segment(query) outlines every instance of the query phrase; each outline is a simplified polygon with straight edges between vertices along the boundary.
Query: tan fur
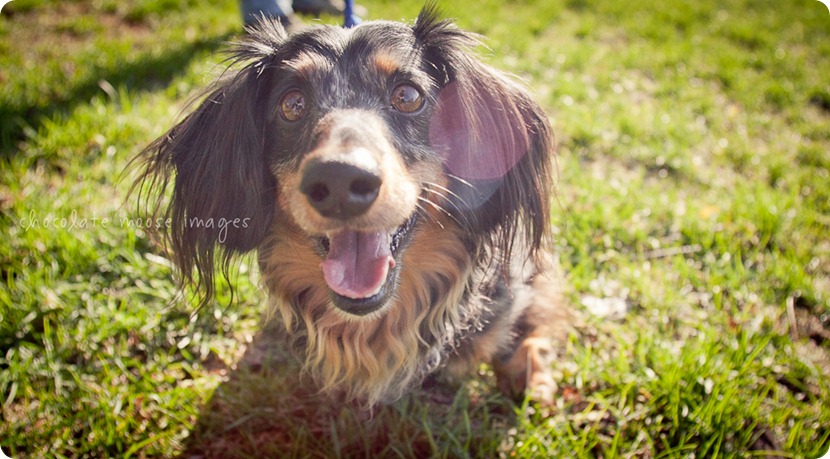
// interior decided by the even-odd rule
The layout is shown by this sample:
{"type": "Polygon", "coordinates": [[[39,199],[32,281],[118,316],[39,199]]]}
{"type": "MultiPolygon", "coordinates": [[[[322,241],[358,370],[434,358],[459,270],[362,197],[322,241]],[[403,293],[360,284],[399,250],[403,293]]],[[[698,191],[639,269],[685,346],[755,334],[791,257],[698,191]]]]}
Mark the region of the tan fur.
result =
{"type": "Polygon", "coordinates": [[[323,73],[329,70],[333,66],[332,62],[328,60],[316,53],[302,53],[290,60],[284,61],[282,65],[292,70],[300,77],[306,79],[314,78],[315,74],[323,73]]]}
{"type": "MultiPolygon", "coordinates": [[[[365,148],[354,149],[343,140],[326,131],[329,123],[321,122],[322,135],[326,138],[318,147],[305,156],[297,171],[280,174],[278,178],[281,185],[281,191],[292,215],[300,226],[310,234],[322,235],[344,229],[342,220],[323,217],[309,204],[306,198],[300,191],[299,185],[305,167],[310,161],[324,159],[362,166],[368,161],[376,163],[383,181],[379,194],[369,211],[349,222],[350,229],[362,231],[391,231],[403,224],[414,211],[418,201],[419,185],[411,176],[402,161],[401,155],[397,153],[389,143],[385,136],[379,135],[375,137],[376,143],[372,151],[365,148]]],[[[365,125],[368,132],[384,132],[385,127],[375,114],[359,110],[341,110],[329,116],[333,118],[346,118],[358,120],[365,125]]]]}
{"type": "Polygon", "coordinates": [[[380,74],[388,77],[394,75],[399,70],[400,66],[399,61],[394,57],[384,53],[378,52],[372,56],[372,60],[371,61],[380,74]]]}
{"type": "Polygon", "coordinates": [[[319,266],[320,260],[313,252],[308,240],[297,226],[280,221],[266,247],[268,251],[263,258],[263,277],[271,294],[272,306],[279,312],[295,343],[305,339],[305,369],[314,376],[324,391],[339,389],[350,399],[360,399],[371,405],[387,398],[397,398],[419,375],[420,365],[429,349],[425,343],[436,340],[440,342],[460,325],[457,305],[471,261],[454,226],[435,215],[424,223],[401,260],[402,269],[396,296],[381,314],[375,314],[371,319],[344,321],[343,313],[330,303],[319,266]],[[431,291],[443,292],[443,296],[431,307],[431,291]],[[422,323],[430,336],[421,336],[422,323]],[[298,301],[301,291],[307,293],[298,301]]]}

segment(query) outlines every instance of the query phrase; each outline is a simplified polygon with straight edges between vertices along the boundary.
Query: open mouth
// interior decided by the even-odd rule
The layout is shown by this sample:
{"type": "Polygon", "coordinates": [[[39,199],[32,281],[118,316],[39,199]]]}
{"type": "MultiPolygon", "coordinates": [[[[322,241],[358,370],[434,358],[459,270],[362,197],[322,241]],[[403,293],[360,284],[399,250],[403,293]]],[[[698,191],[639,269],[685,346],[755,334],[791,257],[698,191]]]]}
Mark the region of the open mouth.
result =
{"type": "Polygon", "coordinates": [[[415,223],[415,214],[393,232],[361,232],[350,230],[343,230],[318,240],[325,254],[325,258],[321,265],[325,280],[332,293],[333,302],[339,309],[354,315],[363,316],[379,310],[389,299],[393,292],[397,277],[397,266],[399,253],[408,240],[415,223]]]}

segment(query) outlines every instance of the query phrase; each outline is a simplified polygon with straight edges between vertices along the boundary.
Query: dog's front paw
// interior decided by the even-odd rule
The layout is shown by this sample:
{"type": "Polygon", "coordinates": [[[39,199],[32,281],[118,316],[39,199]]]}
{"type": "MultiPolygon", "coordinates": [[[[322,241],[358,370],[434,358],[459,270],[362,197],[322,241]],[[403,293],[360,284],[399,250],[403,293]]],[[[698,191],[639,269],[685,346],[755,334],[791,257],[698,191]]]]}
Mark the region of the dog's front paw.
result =
{"type": "Polygon", "coordinates": [[[550,407],[554,405],[555,396],[558,390],[558,386],[553,377],[550,368],[544,368],[543,370],[531,373],[525,392],[529,398],[543,406],[550,407]]]}
{"type": "Polygon", "coordinates": [[[558,386],[553,377],[551,368],[552,358],[554,354],[549,337],[528,337],[521,342],[513,354],[508,358],[494,363],[499,389],[508,396],[516,398],[527,396],[532,400],[544,406],[552,406],[558,386]]]}

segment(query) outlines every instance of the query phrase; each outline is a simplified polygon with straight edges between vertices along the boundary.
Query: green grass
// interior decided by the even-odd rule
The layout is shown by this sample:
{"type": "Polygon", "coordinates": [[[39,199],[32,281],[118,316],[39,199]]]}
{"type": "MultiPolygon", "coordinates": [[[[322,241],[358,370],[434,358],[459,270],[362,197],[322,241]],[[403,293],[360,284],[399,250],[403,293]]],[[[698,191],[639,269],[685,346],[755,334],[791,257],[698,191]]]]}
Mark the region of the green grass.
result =
{"type": "MultiPolygon", "coordinates": [[[[489,368],[458,390],[442,387],[421,391],[368,417],[352,408],[321,403],[285,368],[258,361],[263,297],[249,260],[242,260],[236,303],[228,308],[229,290],[221,287],[217,301],[198,311],[175,290],[170,264],[139,229],[123,221],[135,216],[134,203],[125,201],[130,177],[122,174],[130,158],[175,121],[188,97],[222,70],[217,52],[242,31],[236,2],[74,0],[59,2],[15,0],[0,13],[0,383],[0,448],[13,457],[166,457],[192,453],[218,457],[308,456],[461,457],[821,457],[830,445],[830,90],[830,14],[819,1],[703,1],[680,4],[652,0],[480,2],[473,8],[447,4],[446,11],[465,28],[484,34],[491,49],[481,51],[487,61],[523,78],[550,115],[557,136],[559,174],[554,222],[559,256],[581,320],[554,369],[561,383],[556,410],[513,404],[497,394],[489,368]],[[629,311],[622,317],[595,317],[580,305],[588,297],[625,302],[629,311]]],[[[372,18],[412,20],[420,2],[366,1],[372,18]]]]}

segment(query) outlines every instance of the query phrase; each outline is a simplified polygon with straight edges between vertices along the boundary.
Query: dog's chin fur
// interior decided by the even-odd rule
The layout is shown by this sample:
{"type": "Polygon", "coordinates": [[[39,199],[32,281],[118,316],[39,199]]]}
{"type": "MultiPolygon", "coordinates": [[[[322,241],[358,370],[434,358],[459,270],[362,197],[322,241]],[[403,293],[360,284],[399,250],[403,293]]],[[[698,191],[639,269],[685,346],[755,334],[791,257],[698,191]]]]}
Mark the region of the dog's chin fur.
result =
{"type": "Polygon", "coordinates": [[[134,186],[141,202],[153,207],[154,217],[170,219],[172,225],[157,236],[171,248],[183,285],[193,287],[207,303],[212,297],[217,264],[227,279],[228,265],[239,255],[256,250],[272,312],[283,319],[290,342],[322,390],[369,405],[394,400],[432,371],[469,369],[481,361],[492,363],[503,390],[515,395],[527,389],[541,393],[548,403],[555,387],[545,363],[552,350],[549,337],[561,337],[569,319],[544,259],[549,230],[553,146],[546,114],[522,88],[469,54],[478,41],[426,7],[414,25],[372,21],[349,31],[329,26],[311,27],[289,38],[278,22],[264,22],[232,50],[231,63],[242,66],[215,84],[191,113],[140,155],[145,170],[134,186]],[[324,167],[330,183],[341,183],[339,173],[357,169],[381,183],[365,208],[325,207],[303,183],[324,167]],[[387,302],[350,313],[342,299],[371,300],[378,290],[391,293],[387,302]],[[416,89],[423,104],[410,111],[407,98],[394,91],[404,86],[416,89]],[[340,234],[337,251],[321,246],[321,235],[340,234]],[[389,235],[397,226],[414,221],[403,242],[389,235]],[[233,222],[221,232],[192,222],[233,222]],[[302,94],[302,105],[283,105],[287,94],[302,94]]]}
{"type": "Polygon", "coordinates": [[[463,244],[458,228],[449,222],[429,218],[417,229],[408,248],[402,255],[400,277],[391,299],[379,310],[367,316],[356,316],[345,313],[332,304],[329,291],[319,270],[320,258],[314,251],[306,235],[295,226],[283,224],[270,236],[260,257],[263,278],[270,293],[272,307],[281,315],[295,349],[305,355],[305,369],[316,378],[324,391],[340,393],[348,399],[360,400],[369,405],[396,399],[430,370],[425,361],[435,343],[442,343],[468,326],[463,308],[458,308],[472,261],[463,244]]]}

